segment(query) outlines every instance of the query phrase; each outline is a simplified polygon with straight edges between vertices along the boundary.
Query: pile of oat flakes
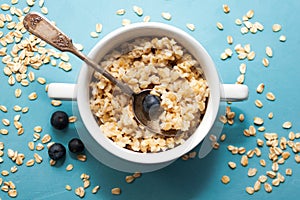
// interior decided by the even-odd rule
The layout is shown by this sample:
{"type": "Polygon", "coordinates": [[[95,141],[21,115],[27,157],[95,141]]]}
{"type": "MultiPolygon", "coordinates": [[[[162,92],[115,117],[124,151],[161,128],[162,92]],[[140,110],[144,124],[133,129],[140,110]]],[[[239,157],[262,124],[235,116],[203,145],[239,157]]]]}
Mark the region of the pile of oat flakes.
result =
{"type": "Polygon", "coordinates": [[[209,88],[198,62],[179,44],[173,39],[167,37],[157,38],[140,38],[124,43],[121,48],[110,53],[108,53],[100,63],[101,66],[106,68],[110,74],[122,81],[132,88],[135,93],[138,93],[145,89],[152,87],[151,94],[161,97],[161,106],[164,110],[159,117],[159,123],[160,129],[164,131],[175,130],[180,133],[172,137],[153,133],[138,124],[134,118],[131,98],[124,94],[116,87],[100,74],[95,71],[94,78],[90,85],[91,90],[90,107],[99,124],[102,131],[107,137],[123,148],[144,153],[165,151],[183,143],[194,131],[200,123],[206,108],[207,101],[209,94],[209,88]]]}

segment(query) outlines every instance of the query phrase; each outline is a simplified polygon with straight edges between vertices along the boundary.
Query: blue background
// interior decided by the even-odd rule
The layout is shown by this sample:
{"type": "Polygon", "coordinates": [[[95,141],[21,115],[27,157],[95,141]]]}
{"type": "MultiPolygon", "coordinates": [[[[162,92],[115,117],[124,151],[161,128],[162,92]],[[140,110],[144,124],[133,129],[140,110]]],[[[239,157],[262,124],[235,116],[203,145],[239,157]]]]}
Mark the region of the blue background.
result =
{"type": "MultiPolygon", "coordinates": [[[[235,83],[239,73],[239,65],[244,62],[248,65],[244,83],[249,86],[250,94],[248,101],[231,104],[233,110],[238,115],[242,112],[245,116],[245,120],[242,124],[236,117],[236,122],[233,126],[226,125],[222,132],[227,134],[226,140],[222,142],[219,150],[215,150],[203,159],[196,158],[186,161],[180,159],[169,166],[158,171],[145,174],[131,184],[125,183],[125,176],[129,174],[113,170],[98,162],[87,152],[87,162],[79,162],[71,154],[67,154],[65,161],[51,168],[46,150],[38,152],[44,159],[42,164],[36,164],[32,167],[19,166],[17,172],[6,177],[0,176],[5,181],[12,180],[16,185],[18,193],[17,199],[80,199],[74,193],[75,188],[83,185],[79,175],[85,173],[90,175],[91,186],[86,189],[85,199],[224,199],[297,199],[300,195],[300,169],[290,148],[291,156],[284,165],[280,165],[279,173],[285,174],[285,169],[289,167],[293,169],[292,177],[287,176],[285,182],[278,187],[273,187],[272,193],[265,192],[263,188],[251,196],[244,191],[247,186],[253,186],[258,177],[271,169],[271,162],[268,158],[268,148],[264,145],[261,158],[254,157],[250,159],[248,167],[243,167],[239,164],[241,155],[232,155],[227,149],[227,145],[242,146],[248,150],[256,147],[256,138],[263,139],[263,133],[258,132],[256,137],[244,137],[243,130],[253,124],[253,118],[257,116],[262,117],[265,121],[266,132],[276,132],[280,136],[288,137],[290,131],[298,132],[300,125],[299,117],[300,109],[298,98],[300,81],[299,50],[300,41],[299,36],[299,20],[300,2],[296,0],[283,1],[279,0],[248,0],[240,1],[212,0],[208,1],[200,0],[136,0],[132,1],[126,0],[92,0],[88,1],[80,0],[75,1],[67,0],[53,1],[47,0],[45,4],[49,11],[48,17],[52,20],[77,43],[84,44],[84,52],[88,53],[97,42],[108,33],[121,26],[122,19],[126,18],[134,22],[142,21],[143,17],[138,17],[132,10],[133,4],[142,7],[145,15],[151,15],[151,21],[158,21],[174,25],[186,31],[197,39],[207,50],[215,62],[224,83],[235,83]],[[239,61],[235,52],[231,59],[223,61],[219,58],[224,49],[228,47],[232,49],[239,43],[244,45],[249,43],[256,54],[256,58],[252,61],[239,61]],[[253,34],[241,35],[239,26],[234,23],[236,18],[242,18],[250,8],[255,12],[252,22],[259,21],[265,26],[264,31],[253,34]],[[265,68],[260,61],[265,57],[265,46],[272,46],[274,57],[269,58],[270,66],[265,68]],[[90,32],[95,30],[95,23],[103,23],[103,31],[97,39],[89,37],[90,32]],[[273,103],[265,99],[265,94],[270,91],[276,95],[276,99],[273,103]],[[248,177],[247,172],[250,167],[255,167],[259,170],[255,177],[248,177]],[[265,83],[265,90],[263,94],[256,94],[256,87],[261,82],[265,83]],[[272,25],[276,23],[282,24],[282,30],[276,34],[272,30],[272,25]],[[112,195],[110,190],[115,187],[122,188],[122,194],[118,196],[112,195]],[[170,21],[164,20],[161,16],[161,12],[169,12],[173,15],[170,21]],[[291,121],[294,126],[289,130],[282,129],[282,124],[286,121],[291,121]],[[222,184],[220,180],[223,175],[228,175],[231,179],[230,183],[226,185],[222,184]],[[255,98],[263,101],[264,107],[260,109],[254,105],[255,98]],[[227,165],[228,161],[233,161],[237,163],[237,169],[231,170],[227,165]],[[232,35],[234,39],[233,45],[228,45],[226,41],[226,35],[232,35]],[[222,6],[226,2],[231,10],[229,14],[223,13],[222,6]],[[186,28],[185,23],[193,23],[196,27],[195,31],[190,31],[186,28]],[[126,15],[119,16],[114,13],[121,8],[126,9],[126,15]],[[92,194],[91,190],[96,185],[102,186],[97,194],[92,194]],[[267,162],[267,167],[261,167],[258,162],[263,157],[267,162]],[[224,31],[220,31],[215,27],[218,21],[224,25],[224,31]],[[68,173],[64,168],[70,163],[74,165],[74,169],[68,173]],[[286,42],[280,42],[279,37],[282,33],[288,37],[286,42]],[[65,191],[65,184],[71,184],[73,191],[65,191]],[[269,112],[274,112],[274,118],[270,120],[267,116],[269,112]]],[[[73,123],[64,132],[52,130],[48,119],[55,110],[63,110],[72,116],[72,102],[65,102],[58,108],[51,105],[43,86],[34,81],[29,87],[23,87],[18,83],[13,86],[7,85],[7,77],[0,72],[0,104],[6,105],[9,110],[6,114],[0,111],[0,118],[7,118],[13,121],[14,115],[19,114],[12,110],[13,105],[30,106],[28,114],[21,114],[21,121],[24,125],[25,133],[18,137],[13,124],[6,129],[10,130],[8,135],[0,135],[0,141],[5,142],[4,157],[4,162],[0,164],[0,170],[9,170],[14,164],[7,156],[7,149],[11,148],[25,154],[25,162],[33,157],[33,151],[28,150],[27,143],[32,140],[33,128],[38,125],[43,127],[42,135],[47,133],[51,134],[53,141],[67,144],[70,139],[77,136],[76,130],[73,123]],[[39,95],[38,100],[29,102],[27,95],[34,91],[39,95]],[[14,96],[15,88],[22,88],[23,94],[18,100],[14,96]]],[[[73,68],[71,72],[65,72],[57,67],[45,65],[39,70],[30,69],[38,77],[46,77],[47,83],[56,82],[64,82],[75,83],[82,62],[70,55],[73,68]]],[[[25,1],[21,1],[14,6],[21,8],[25,7],[25,1]]],[[[5,192],[0,191],[0,196],[3,200],[9,198],[5,192]]],[[[39,12],[40,7],[36,5],[31,9],[39,12]]],[[[1,0],[1,4],[11,2],[7,0],[1,0]]],[[[7,29],[0,29],[6,34],[7,29]]],[[[6,128],[1,123],[0,128],[6,128]]],[[[0,13],[7,13],[1,9],[0,13]]],[[[0,63],[1,70],[4,64],[0,63]]],[[[269,177],[268,182],[272,183],[269,177]]]]}

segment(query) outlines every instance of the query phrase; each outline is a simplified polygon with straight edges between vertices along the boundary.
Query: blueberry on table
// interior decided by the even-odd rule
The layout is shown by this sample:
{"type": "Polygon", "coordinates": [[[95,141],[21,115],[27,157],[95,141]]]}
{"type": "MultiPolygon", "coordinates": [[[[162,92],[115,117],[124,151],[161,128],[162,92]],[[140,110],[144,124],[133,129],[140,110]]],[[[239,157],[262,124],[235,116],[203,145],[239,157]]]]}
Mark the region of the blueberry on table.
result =
{"type": "Polygon", "coordinates": [[[79,139],[77,138],[73,138],[73,139],[69,141],[68,146],[70,152],[75,153],[79,153],[83,151],[84,150],[84,146],[83,142],[79,139]]]}
{"type": "Polygon", "coordinates": [[[61,130],[67,127],[69,123],[69,119],[67,114],[65,112],[61,111],[57,111],[52,114],[51,119],[50,121],[52,126],[56,129],[61,130]]]}
{"type": "Polygon", "coordinates": [[[62,158],[66,155],[66,149],[62,144],[58,143],[54,143],[54,144],[50,146],[48,150],[48,154],[50,158],[56,161],[62,158]]]}

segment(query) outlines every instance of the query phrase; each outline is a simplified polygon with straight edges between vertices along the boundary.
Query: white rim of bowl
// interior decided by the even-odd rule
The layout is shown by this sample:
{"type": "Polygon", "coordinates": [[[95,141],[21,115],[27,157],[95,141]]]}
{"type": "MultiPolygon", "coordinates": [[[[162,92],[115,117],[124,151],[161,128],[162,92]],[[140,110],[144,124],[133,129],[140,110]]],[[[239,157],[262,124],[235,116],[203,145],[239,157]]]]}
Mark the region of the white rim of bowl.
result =
{"type": "Polygon", "coordinates": [[[88,56],[98,62],[100,63],[101,57],[108,53],[112,48],[108,50],[104,50],[106,46],[109,46],[111,42],[121,39],[121,36],[127,35],[128,38],[123,39],[123,41],[128,41],[137,37],[137,33],[147,33],[139,36],[163,36],[157,33],[165,32],[170,34],[163,35],[173,39],[185,48],[187,42],[190,47],[187,51],[192,54],[195,59],[197,59],[204,71],[210,90],[210,95],[206,112],[200,124],[194,133],[182,144],[166,151],[154,153],[144,153],[136,152],[120,147],[103,134],[92,113],[89,107],[89,85],[93,71],[93,70],[84,63],[78,77],[78,86],[77,99],[79,111],[84,124],[91,135],[97,142],[101,146],[114,155],[125,160],[137,163],[148,164],[154,164],[166,162],[176,159],[188,152],[198,145],[209,132],[216,118],[218,112],[220,101],[220,80],[213,61],[202,45],[194,38],[184,31],[173,26],[158,22],[136,23],[123,27],[117,29],[111,32],[98,42],[90,52],[88,56]],[[152,30],[152,32],[148,32],[144,30],[152,30]],[[154,30],[156,34],[151,34],[154,30]],[[211,68],[208,71],[207,68],[211,68]],[[134,34],[129,33],[134,32],[134,34]]]}

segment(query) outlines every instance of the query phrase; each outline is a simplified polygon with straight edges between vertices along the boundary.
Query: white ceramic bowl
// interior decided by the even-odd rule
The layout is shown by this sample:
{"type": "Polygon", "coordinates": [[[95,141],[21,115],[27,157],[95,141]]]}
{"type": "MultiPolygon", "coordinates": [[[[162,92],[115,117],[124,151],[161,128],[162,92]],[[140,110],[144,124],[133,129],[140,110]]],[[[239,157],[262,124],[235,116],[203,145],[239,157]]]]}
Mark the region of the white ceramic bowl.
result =
{"type": "MultiPolygon", "coordinates": [[[[87,56],[98,62],[108,53],[119,46],[123,43],[139,37],[148,36],[152,36],[161,37],[165,36],[172,38],[185,48],[199,62],[202,67],[210,89],[210,95],[206,112],[201,123],[194,133],[185,141],[185,143],[167,151],[155,153],[140,153],[121,148],[105,136],[101,131],[89,107],[89,84],[91,81],[93,70],[84,63],[79,74],[78,81],[76,87],[76,94],[68,94],[68,90],[73,92],[69,87],[69,90],[65,86],[50,84],[48,93],[51,98],[69,98],[76,95],[79,113],[86,128],[91,137],[99,145],[98,147],[108,152],[112,157],[116,157],[127,162],[141,166],[158,166],[164,163],[170,163],[188,152],[198,145],[209,132],[216,119],[219,107],[220,101],[225,100],[237,101],[246,99],[248,96],[248,89],[246,86],[233,84],[221,84],[218,74],[213,61],[201,44],[186,32],[173,26],[161,23],[151,22],[147,23],[136,23],[118,29],[110,33],[100,40],[87,56]]],[[[93,155],[97,154],[97,144],[91,150],[93,155]]],[[[111,166],[117,169],[118,167],[111,166]]]]}

